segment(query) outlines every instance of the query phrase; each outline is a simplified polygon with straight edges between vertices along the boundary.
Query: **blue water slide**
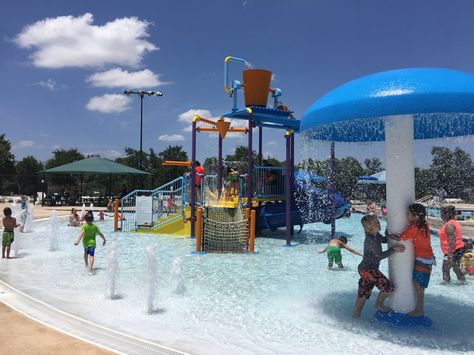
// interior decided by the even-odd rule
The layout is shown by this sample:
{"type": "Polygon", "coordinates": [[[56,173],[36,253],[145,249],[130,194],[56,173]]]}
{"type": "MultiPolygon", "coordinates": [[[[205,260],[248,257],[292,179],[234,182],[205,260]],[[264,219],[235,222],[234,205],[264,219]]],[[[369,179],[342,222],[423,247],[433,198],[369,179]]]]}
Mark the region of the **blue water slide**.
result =
{"type": "MultiPolygon", "coordinates": [[[[300,226],[301,229],[304,224],[322,222],[327,224],[331,223],[332,204],[331,191],[313,186],[308,185],[300,181],[295,181],[295,197],[291,202],[291,212],[292,224],[300,226]]],[[[269,229],[273,231],[280,227],[286,226],[286,202],[275,202],[273,203],[267,203],[261,207],[257,212],[256,230],[259,231],[269,229]]],[[[349,212],[350,206],[347,202],[346,198],[340,193],[335,193],[336,214],[336,218],[340,218],[349,212]]]]}

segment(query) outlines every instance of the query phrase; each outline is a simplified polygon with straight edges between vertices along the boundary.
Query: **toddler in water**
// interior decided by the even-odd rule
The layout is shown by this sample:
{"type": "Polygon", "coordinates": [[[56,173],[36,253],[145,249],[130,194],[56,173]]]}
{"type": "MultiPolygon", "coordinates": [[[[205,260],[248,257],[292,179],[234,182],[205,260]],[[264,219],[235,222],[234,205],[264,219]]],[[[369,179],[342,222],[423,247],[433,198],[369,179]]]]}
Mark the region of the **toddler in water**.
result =
{"type": "Polygon", "coordinates": [[[399,240],[399,238],[393,235],[386,235],[385,237],[380,234],[380,223],[378,219],[375,215],[365,215],[361,220],[365,233],[363,260],[358,267],[358,271],[360,276],[357,296],[353,314],[353,318],[359,318],[366,301],[370,297],[372,290],[375,286],[380,290],[375,306],[380,312],[388,312],[392,310],[383,304],[386,299],[394,289],[392,282],[379,270],[380,261],[390,256],[395,252],[403,252],[405,248],[402,244],[397,244],[382,252],[382,243],[387,243],[388,238],[399,240]]]}
{"type": "Polygon", "coordinates": [[[347,249],[349,251],[359,256],[363,256],[361,253],[347,246],[347,239],[345,236],[341,236],[337,239],[333,239],[329,242],[327,247],[318,253],[323,253],[327,251],[328,263],[328,267],[330,270],[335,262],[341,270],[344,267],[342,263],[342,259],[341,248],[347,249]]]}

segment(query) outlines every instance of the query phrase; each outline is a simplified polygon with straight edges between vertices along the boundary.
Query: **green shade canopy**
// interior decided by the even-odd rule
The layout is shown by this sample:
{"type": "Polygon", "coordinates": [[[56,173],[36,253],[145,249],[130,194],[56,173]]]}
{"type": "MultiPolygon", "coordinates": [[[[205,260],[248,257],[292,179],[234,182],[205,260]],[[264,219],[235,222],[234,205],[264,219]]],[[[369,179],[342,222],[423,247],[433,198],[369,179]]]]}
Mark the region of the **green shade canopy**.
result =
{"type": "Polygon", "coordinates": [[[123,175],[149,175],[149,173],[124,165],[114,162],[113,161],[95,156],[88,158],[63,165],[42,171],[43,173],[52,174],[87,174],[91,175],[100,174],[105,174],[112,175],[110,174],[123,175]]]}

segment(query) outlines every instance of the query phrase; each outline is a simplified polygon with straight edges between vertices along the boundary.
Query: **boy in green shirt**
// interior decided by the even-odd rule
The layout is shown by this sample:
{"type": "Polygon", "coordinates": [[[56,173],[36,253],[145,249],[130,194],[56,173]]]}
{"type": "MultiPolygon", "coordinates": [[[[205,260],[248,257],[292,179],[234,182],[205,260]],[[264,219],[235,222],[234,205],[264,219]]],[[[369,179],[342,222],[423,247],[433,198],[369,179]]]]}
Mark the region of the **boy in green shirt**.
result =
{"type": "Polygon", "coordinates": [[[103,246],[105,246],[106,240],[104,236],[100,231],[97,225],[93,224],[93,213],[88,213],[85,218],[86,223],[82,226],[80,234],[78,238],[74,243],[77,246],[82,238],[84,249],[84,260],[86,268],[88,267],[92,275],[93,272],[94,259],[94,255],[96,244],[96,235],[99,235],[103,240],[103,246]]]}

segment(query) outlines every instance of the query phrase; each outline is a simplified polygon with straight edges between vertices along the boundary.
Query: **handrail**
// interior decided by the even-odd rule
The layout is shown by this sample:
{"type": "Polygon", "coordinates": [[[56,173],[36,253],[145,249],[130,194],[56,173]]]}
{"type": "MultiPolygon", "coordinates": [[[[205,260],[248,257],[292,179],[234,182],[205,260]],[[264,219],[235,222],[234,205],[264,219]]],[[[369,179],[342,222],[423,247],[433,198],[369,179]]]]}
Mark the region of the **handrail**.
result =
{"type": "Polygon", "coordinates": [[[231,95],[234,88],[229,87],[228,76],[228,66],[230,61],[235,61],[243,63],[247,66],[251,65],[244,59],[236,57],[231,56],[227,56],[224,61],[225,62],[224,69],[224,88],[226,92],[226,93],[231,95]]]}

